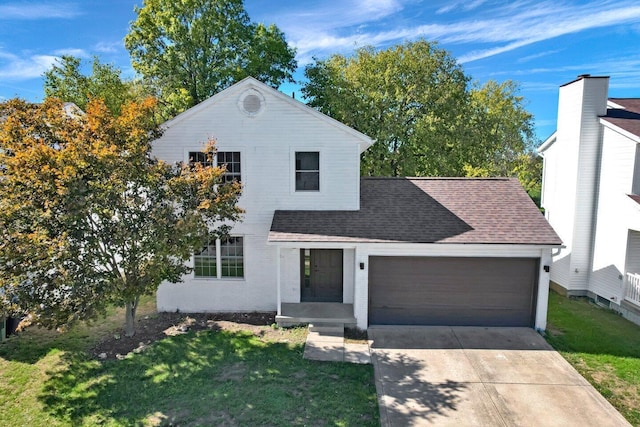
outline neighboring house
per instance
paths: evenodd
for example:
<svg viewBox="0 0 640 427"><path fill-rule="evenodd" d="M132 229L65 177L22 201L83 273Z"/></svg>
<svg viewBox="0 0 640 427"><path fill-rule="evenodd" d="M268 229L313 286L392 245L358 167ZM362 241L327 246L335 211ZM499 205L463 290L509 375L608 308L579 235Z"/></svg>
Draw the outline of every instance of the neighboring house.
<svg viewBox="0 0 640 427"><path fill-rule="evenodd" d="M209 137L216 138L218 151L214 164L226 164L230 179L239 179L244 186L239 205L246 210L243 222L235 224L228 240L213 240L190 260L195 272L184 277L184 283L161 285L156 296L159 311L205 312L275 310L280 324L335 320L365 329L371 324L496 325L546 327L550 251L562 243L516 180L503 178L360 178L360 154L374 142L370 138L249 77L165 123L163 136L154 143L153 154L169 162L202 161L198 152Z"/></svg>
<svg viewBox="0 0 640 427"><path fill-rule="evenodd" d="M607 99L609 78L584 75L560 87L557 129L538 149L544 160L542 203L547 219L561 237L566 247L554 254L551 275L552 286L569 295L587 295L599 303L612 308L640 325L640 149L640 99Z"/></svg>

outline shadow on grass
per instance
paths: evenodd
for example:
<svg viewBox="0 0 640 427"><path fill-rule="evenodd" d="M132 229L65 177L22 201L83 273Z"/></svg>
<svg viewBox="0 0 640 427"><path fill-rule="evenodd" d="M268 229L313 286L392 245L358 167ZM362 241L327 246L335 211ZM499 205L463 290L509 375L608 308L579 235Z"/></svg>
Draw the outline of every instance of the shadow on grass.
<svg viewBox="0 0 640 427"><path fill-rule="evenodd" d="M640 358L640 326L634 324L613 311L596 305L585 298L578 299L564 297L552 291L549 296L549 308L547 334L546 339L555 349L569 353L583 353L597 355L606 355L629 358Z"/></svg>
<svg viewBox="0 0 640 427"><path fill-rule="evenodd" d="M103 362L87 359L83 352L64 353L64 368L51 372L39 398L50 413L57 418L75 425L111 423L130 425L300 425L333 424L356 425L378 425L377 403L371 367L342 364L322 364L302 360L302 345L265 342L248 332L202 331L173 337L159 341L142 353L131 355L122 360Z"/></svg>
<svg viewBox="0 0 640 427"><path fill-rule="evenodd" d="M68 352L75 352L84 350L93 340L91 334L87 331L85 327L63 333L58 332L36 326L31 326L26 330L11 336L4 342L0 344L0 358L10 361L32 364L36 363L52 351L58 350Z"/></svg>

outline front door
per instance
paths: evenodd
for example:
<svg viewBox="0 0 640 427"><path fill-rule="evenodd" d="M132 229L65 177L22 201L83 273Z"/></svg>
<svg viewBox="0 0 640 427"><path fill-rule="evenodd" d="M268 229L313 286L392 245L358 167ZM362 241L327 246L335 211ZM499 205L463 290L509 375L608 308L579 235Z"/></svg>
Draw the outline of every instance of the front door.
<svg viewBox="0 0 640 427"><path fill-rule="evenodd" d="M342 249L303 249L301 252L301 302L343 302L343 253Z"/></svg>

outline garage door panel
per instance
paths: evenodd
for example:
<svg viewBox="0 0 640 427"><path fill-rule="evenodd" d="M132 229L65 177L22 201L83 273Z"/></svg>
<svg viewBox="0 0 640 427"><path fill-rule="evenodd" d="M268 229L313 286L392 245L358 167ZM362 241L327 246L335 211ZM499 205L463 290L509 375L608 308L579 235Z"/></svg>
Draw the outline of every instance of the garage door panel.
<svg viewBox="0 0 640 427"><path fill-rule="evenodd" d="M510 326L531 326L533 319L533 306L537 273L537 259L512 258L438 258L416 257L371 257L369 264L370 302L369 313L369 324L408 324Z"/></svg>
<svg viewBox="0 0 640 427"><path fill-rule="evenodd" d="M417 312L412 313L404 308L389 308L379 312L371 318L370 324L397 325L423 325L446 326L514 326L514 321L517 326L529 326L530 320L528 316L523 315L521 311L507 310L502 310L498 313L495 308L485 309L475 309L472 311L455 307L440 308L426 307L424 311Z"/></svg>

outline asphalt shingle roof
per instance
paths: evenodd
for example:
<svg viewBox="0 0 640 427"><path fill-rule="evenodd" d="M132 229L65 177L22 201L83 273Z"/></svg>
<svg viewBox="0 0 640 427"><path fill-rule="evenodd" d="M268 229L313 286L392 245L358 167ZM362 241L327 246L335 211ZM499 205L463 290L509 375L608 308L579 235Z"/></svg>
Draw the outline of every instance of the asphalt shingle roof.
<svg viewBox="0 0 640 427"><path fill-rule="evenodd" d="M640 98L612 98L609 100L624 107L624 109L615 109L609 108L606 115L601 117L606 121L611 123L627 131L636 136L640 136Z"/></svg>
<svg viewBox="0 0 640 427"><path fill-rule="evenodd" d="M392 242L427 243L515 244L560 245L561 241L516 179L506 178L361 178L361 203L359 211L308 211L280 210L275 212L269 236L271 242Z"/></svg>

